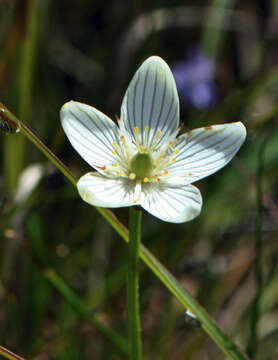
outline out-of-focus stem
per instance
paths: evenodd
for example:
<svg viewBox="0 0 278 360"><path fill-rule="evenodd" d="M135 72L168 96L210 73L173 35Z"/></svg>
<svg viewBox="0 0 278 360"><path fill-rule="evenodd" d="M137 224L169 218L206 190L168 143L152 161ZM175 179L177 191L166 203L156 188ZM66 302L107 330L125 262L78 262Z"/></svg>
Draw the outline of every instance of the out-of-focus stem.
<svg viewBox="0 0 278 360"><path fill-rule="evenodd" d="M252 306L251 312L250 331L250 339L248 347L248 353L251 359L255 359L258 345L258 325L260 317L261 309L261 299L263 292L264 281L263 276L263 265L262 267L263 253L262 226L263 222L263 199L262 186L264 163L264 156L265 150L269 136L261 145L258 154L257 184L257 210L256 231L255 254L255 261L254 266L256 285L257 286L256 293Z"/></svg>
<svg viewBox="0 0 278 360"><path fill-rule="evenodd" d="M117 350L127 357L128 353L128 349L127 344L123 338L116 332L104 324L95 317L90 308L87 307L67 285L57 273L53 269L47 268L44 272L44 274L48 280L60 293L66 300L79 314L85 318L105 337L114 345Z"/></svg>
<svg viewBox="0 0 278 360"><path fill-rule="evenodd" d="M228 19L229 13L225 10L228 8L232 8L235 1L233 0L212 0L207 15L207 20L204 26L202 41L201 42L204 53L212 58L216 58L222 41L224 36L223 35L226 22L230 20Z"/></svg>
<svg viewBox="0 0 278 360"><path fill-rule="evenodd" d="M23 33L23 38L19 60L19 67L18 84L17 86L18 92L17 96L18 100L18 110L20 118L24 120L27 125L30 121L31 115L32 79L32 74L37 33L37 23L39 18L38 11L38 0L27 0L26 12L24 15L26 16L24 29L22 29ZM25 158L26 139L23 137L18 138L12 137L6 137L4 145L4 178L6 185L11 192L14 191L17 185L18 178L24 166Z"/></svg>

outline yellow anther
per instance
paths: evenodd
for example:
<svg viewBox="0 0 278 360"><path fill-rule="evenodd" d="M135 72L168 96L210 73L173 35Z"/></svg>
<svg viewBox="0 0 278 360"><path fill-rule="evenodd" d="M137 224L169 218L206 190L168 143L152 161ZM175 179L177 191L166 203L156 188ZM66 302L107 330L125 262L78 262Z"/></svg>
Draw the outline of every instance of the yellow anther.
<svg viewBox="0 0 278 360"><path fill-rule="evenodd" d="M123 175L122 171L121 173L120 171L118 174L119 177L122 177Z"/></svg>
<svg viewBox="0 0 278 360"><path fill-rule="evenodd" d="M147 124L145 127L146 132L147 131L149 130L149 126Z"/></svg>
<svg viewBox="0 0 278 360"><path fill-rule="evenodd" d="M137 133L138 133L139 129L137 126L135 127L134 128L134 132Z"/></svg>
<svg viewBox="0 0 278 360"><path fill-rule="evenodd" d="M143 181L145 182L143 183L145 183L149 182L149 178L147 177L145 177Z"/></svg>
<svg viewBox="0 0 278 360"><path fill-rule="evenodd" d="M176 158L174 158L170 161L174 163L176 160Z"/></svg>
<svg viewBox="0 0 278 360"><path fill-rule="evenodd" d="M179 154L179 150L177 150L176 149L175 154Z"/></svg>
<svg viewBox="0 0 278 360"><path fill-rule="evenodd" d="M164 175L167 175L168 173L168 171L166 170L164 170Z"/></svg>
<svg viewBox="0 0 278 360"><path fill-rule="evenodd" d="M117 167L118 165L115 163L112 164L113 167Z"/></svg>
<svg viewBox="0 0 278 360"><path fill-rule="evenodd" d="M116 152L114 151L112 151L112 155L116 155Z"/></svg>
<svg viewBox="0 0 278 360"><path fill-rule="evenodd" d="M129 175L129 179L134 180L136 178L136 174L134 173L130 173Z"/></svg>
<svg viewBox="0 0 278 360"><path fill-rule="evenodd" d="M173 143L173 141L169 141L169 145L170 147Z"/></svg>

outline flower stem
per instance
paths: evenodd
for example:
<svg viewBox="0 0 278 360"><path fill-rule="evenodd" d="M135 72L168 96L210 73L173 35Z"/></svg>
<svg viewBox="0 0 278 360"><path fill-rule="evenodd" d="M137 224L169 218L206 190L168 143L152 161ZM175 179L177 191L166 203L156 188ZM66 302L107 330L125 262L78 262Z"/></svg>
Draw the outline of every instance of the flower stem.
<svg viewBox="0 0 278 360"><path fill-rule="evenodd" d="M0 355L7 359L12 360L24 360L23 358L15 354L9 350L1 346L0 347Z"/></svg>
<svg viewBox="0 0 278 360"><path fill-rule="evenodd" d="M127 288L128 317L128 334L130 357L131 360L142 360L141 330L140 326L139 303L139 250L141 235L141 224L142 212L137 210L133 207L130 207L129 218L129 236L128 259Z"/></svg>

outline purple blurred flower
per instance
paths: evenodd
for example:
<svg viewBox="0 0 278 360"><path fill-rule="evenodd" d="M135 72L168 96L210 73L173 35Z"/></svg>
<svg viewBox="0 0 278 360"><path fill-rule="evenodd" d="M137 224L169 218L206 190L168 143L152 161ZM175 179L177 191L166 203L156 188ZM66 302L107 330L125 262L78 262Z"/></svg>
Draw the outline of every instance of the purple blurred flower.
<svg viewBox="0 0 278 360"><path fill-rule="evenodd" d="M187 55L185 61L174 63L171 68L176 82L180 98L181 105L186 106L189 104L202 109L210 108L215 104L217 96L217 91L214 79L215 75L215 62L210 58L201 53L201 51L196 47L191 47Z"/></svg>

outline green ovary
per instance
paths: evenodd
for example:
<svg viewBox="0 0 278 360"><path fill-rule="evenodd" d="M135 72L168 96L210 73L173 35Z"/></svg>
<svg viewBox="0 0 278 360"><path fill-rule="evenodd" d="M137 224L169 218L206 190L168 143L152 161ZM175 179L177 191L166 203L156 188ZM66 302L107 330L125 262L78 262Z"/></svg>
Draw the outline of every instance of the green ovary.
<svg viewBox="0 0 278 360"><path fill-rule="evenodd" d="M151 155L148 153L137 153L131 160L131 171L135 174L137 179L143 179L146 177L150 177L152 173L153 165L153 161Z"/></svg>

